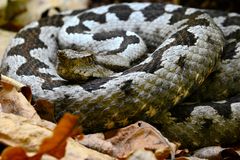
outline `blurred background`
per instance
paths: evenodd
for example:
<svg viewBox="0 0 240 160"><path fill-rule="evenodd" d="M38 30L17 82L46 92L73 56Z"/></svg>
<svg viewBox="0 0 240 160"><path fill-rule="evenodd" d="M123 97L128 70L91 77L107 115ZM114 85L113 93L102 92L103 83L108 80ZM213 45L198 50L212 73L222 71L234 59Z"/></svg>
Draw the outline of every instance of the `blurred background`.
<svg viewBox="0 0 240 160"><path fill-rule="evenodd" d="M17 31L25 25L44 16L55 14L60 11L70 10L75 9L84 9L112 3L129 2L164 2L182 5L185 6L198 8L209 9L214 9L226 11L236 12L240 12L240 0L0 0L0 27L7 30Z"/></svg>

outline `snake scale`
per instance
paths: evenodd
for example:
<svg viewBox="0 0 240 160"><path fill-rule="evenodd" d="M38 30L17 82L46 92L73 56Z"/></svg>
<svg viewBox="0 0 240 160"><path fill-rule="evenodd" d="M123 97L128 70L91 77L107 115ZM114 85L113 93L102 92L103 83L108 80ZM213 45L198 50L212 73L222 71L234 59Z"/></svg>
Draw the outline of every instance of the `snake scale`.
<svg viewBox="0 0 240 160"><path fill-rule="evenodd" d="M18 32L7 48L6 53L1 65L2 73L30 86L35 100L46 99L54 104L55 119L59 119L66 111L79 115L79 121L86 132L92 132L121 127L139 120L145 120L159 127L167 137L180 141L184 144L195 147L207 145L236 143L240 138L240 98L237 94L240 90L240 15L236 13L231 13L209 10L202 10L169 4L155 3L122 3L104 6L83 11L78 10L65 12L41 19L26 26ZM183 100L190 95L194 98L187 98L193 102ZM73 63L81 67L74 67Z"/></svg>

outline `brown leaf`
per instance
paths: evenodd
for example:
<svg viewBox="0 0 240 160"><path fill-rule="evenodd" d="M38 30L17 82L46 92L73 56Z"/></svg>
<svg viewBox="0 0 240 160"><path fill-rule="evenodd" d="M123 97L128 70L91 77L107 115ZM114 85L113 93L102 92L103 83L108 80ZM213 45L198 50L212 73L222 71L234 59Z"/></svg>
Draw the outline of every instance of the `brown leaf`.
<svg viewBox="0 0 240 160"><path fill-rule="evenodd" d="M65 150L67 142L66 141L68 137L70 137L74 130L77 122L78 117L70 114L66 113L60 121L56 127L53 132L53 136L49 138L44 139L41 145L40 146L39 151L34 156L30 157L27 156L25 151L23 148L19 147L9 147L4 150L1 156L5 158L4 160L11 160L15 158L18 160L40 160L43 154L48 154L55 157L60 159L60 158L64 157L65 153ZM23 157L23 159L17 159L19 157Z"/></svg>
<svg viewBox="0 0 240 160"><path fill-rule="evenodd" d="M26 154L25 150L21 147L9 147L5 149L4 150L2 153L1 158L2 156L1 160L29 160L27 155Z"/></svg>
<svg viewBox="0 0 240 160"><path fill-rule="evenodd" d="M27 100L31 103L32 99L32 92L30 87L28 86L22 86L24 87L20 87L22 88L20 89L22 94L24 95Z"/></svg>
<svg viewBox="0 0 240 160"><path fill-rule="evenodd" d="M152 126L142 121L140 121L136 123L123 128L107 132L103 134L85 135L83 140L79 142L89 147L93 148L101 152L106 153L118 158L125 158L136 150L141 149L153 150L154 151L158 150L157 154L160 158L160 151L162 156L165 158L169 156L171 151L175 150L176 145L173 144L169 142L166 138L162 136L160 132Z"/></svg>
<svg viewBox="0 0 240 160"><path fill-rule="evenodd" d="M19 146L23 147L26 151L28 155L35 155L38 151L43 140L47 137L52 137L54 128L57 126L50 122L43 120L40 121L28 119L24 117L12 114L6 113L0 113L0 142L6 146ZM113 160L113 158L104 154L98 152L85 147L80 144L71 138L68 138L67 141L66 151L65 156L61 159L66 160L84 160L88 159L109 160ZM52 156L44 154L42 158L44 160L52 159ZM4 147L2 144L2 148Z"/></svg>
<svg viewBox="0 0 240 160"><path fill-rule="evenodd" d="M20 115L27 118L32 119L40 120L40 118L33 107L32 106L23 95L23 94L18 92L16 87L11 83L10 82L9 84L5 77L5 80L3 79L1 79L0 84L2 87L2 89L0 91L0 107L2 112L9 113L13 113L17 115ZM2 78L2 76L0 77ZM7 82L5 82L6 80Z"/></svg>
<svg viewBox="0 0 240 160"><path fill-rule="evenodd" d="M61 119L56 127L53 132L53 136L44 140L41 145L39 151L37 155L42 155L45 153L46 153L53 156L57 158L61 158L63 157L65 153L66 141L68 137L70 137L74 130L77 123L77 121L78 117L70 114L68 113L66 113Z"/></svg>
<svg viewBox="0 0 240 160"><path fill-rule="evenodd" d="M18 92L22 87L26 86L25 85L11 78L4 75L0 74L0 80L2 84L3 82L3 86L5 84L11 85L11 87L15 87Z"/></svg>
<svg viewBox="0 0 240 160"><path fill-rule="evenodd" d="M14 87L13 85L5 82L1 82L2 89L7 91L11 91Z"/></svg>

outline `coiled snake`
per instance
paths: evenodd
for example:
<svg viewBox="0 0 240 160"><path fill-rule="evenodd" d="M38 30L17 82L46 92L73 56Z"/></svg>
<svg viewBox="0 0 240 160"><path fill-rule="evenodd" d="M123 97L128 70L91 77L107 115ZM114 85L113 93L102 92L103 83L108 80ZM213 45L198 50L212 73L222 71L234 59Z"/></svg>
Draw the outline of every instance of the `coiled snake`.
<svg viewBox="0 0 240 160"><path fill-rule="evenodd" d="M31 23L22 29L10 43L2 63L2 73L7 75L21 82L31 86L35 100L46 99L54 104L56 120L65 112L69 112L79 115L79 121L87 133L91 132L120 127L139 120L144 120L157 125L161 124L162 130L171 137L181 139L189 145L198 146L220 143L233 143L239 140L239 134L240 100L238 96L224 101L202 103L198 104L186 103L176 106L192 93L196 91L195 98L218 100L236 94L240 88L239 81L240 65L239 61L240 51L240 15L233 13L228 13L217 11L206 11L190 8L185 8L177 5L154 3L123 3L104 6L83 11L69 11ZM171 111L173 117L168 116ZM231 141L225 139L231 137Z"/></svg>

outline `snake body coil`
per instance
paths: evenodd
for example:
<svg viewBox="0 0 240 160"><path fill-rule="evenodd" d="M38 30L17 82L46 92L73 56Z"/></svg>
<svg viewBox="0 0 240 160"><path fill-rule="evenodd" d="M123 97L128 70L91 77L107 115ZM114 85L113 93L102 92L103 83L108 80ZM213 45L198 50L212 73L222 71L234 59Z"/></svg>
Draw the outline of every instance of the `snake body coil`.
<svg viewBox="0 0 240 160"><path fill-rule="evenodd" d="M56 119L66 112L70 112L79 115L81 124L87 132L97 131L124 126L138 120L144 120L158 123L162 117L162 113L176 105L192 92L197 90L204 81L203 91L213 84L205 79L210 75L211 79L221 79L215 87L223 86L226 96L238 92L238 87L232 92L224 87L236 85L236 81L229 86L226 82L227 70L232 73L240 69L239 62L240 41L234 32L240 33L239 22L240 18L239 14L210 11L205 11L168 4L136 3L125 3L105 6L83 11L75 11L67 12L31 23L22 29L11 42L2 63L3 73L15 79L31 86L35 100L46 99L54 104ZM105 66L113 66L109 76L101 76L97 78L91 78L87 81L81 81L77 83L73 83L64 79L59 76L55 67L59 62L56 57L58 50L71 48L77 51L91 50L98 61L93 63ZM239 117L240 104L231 109L235 117ZM232 21L227 27L223 24L227 20ZM66 68L71 65L66 60ZM230 117L238 122L234 124L239 125L239 120ZM151 52L147 53L146 45ZM85 69L79 71L86 74ZM214 76L209 74L215 71ZM94 76L95 72L90 74Z"/></svg>

